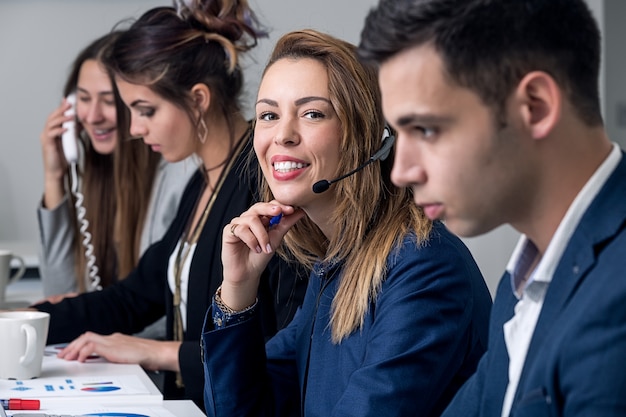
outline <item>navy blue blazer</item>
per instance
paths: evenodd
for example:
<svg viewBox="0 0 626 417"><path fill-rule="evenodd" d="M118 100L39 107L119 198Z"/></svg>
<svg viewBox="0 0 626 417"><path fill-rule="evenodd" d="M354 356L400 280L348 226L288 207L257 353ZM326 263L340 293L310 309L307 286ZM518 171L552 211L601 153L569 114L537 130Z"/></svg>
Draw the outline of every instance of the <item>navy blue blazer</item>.
<svg viewBox="0 0 626 417"><path fill-rule="evenodd" d="M568 416L626 416L626 159L623 151L621 161L583 216L568 244L548 288L544 302L528 352L510 414L515 417ZM513 310L517 301L511 290L509 274L505 274L500 282L491 314L488 351L482 359L475 375L469 379L446 410L443 416L500 416L504 396L508 382L508 357L502 327L513 315Z"/></svg>
<svg viewBox="0 0 626 417"><path fill-rule="evenodd" d="M253 319L214 331L209 310L203 336L205 354L205 407L209 416L396 416L439 416L458 389L473 372L486 347L491 298L481 274L468 249L440 223L436 221L429 240L417 249L414 235L407 236L402 245L388 256L387 275L376 300L372 302L361 329L355 331L339 344L331 344L329 322L332 304L342 272L341 265L318 264L311 275L303 304L291 323L264 346L258 323Z"/></svg>

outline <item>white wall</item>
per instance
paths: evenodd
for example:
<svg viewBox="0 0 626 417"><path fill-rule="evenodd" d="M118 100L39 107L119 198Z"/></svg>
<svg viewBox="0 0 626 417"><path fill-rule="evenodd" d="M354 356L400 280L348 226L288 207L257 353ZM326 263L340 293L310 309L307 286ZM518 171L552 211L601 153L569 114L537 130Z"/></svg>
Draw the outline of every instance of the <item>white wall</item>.
<svg viewBox="0 0 626 417"><path fill-rule="evenodd" d="M1 0L0 8L0 126L2 126L0 160L0 241L17 241L36 242L37 236L35 208L40 198L43 185L43 175L39 138L48 114L60 103L62 87L73 59L79 50L95 38L107 32L120 20L127 17L136 17L151 7L172 4L166 0ZM274 42L282 33L296 28L315 27L330 32L353 42L357 42L365 13L376 1L359 1L358 6L327 0L318 1L311 7L296 7L281 0L263 0L260 18L272 30L270 39L263 39L251 58L244 62L248 68L249 90L253 98L258 83L258 75ZM257 10L261 9L252 0L252 5Z"/></svg>
<svg viewBox="0 0 626 417"><path fill-rule="evenodd" d="M625 80L626 68L626 49L623 45L626 38L626 26L622 18L626 16L626 0L604 0L604 12L605 44L606 50L613 52L605 57L605 74L604 85L606 89L605 102L605 119L608 132L611 139L619 143L626 148L626 84Z"/></svg>
<svg viewBox="0 0 626 417"><path fill-rule="evenodd" d="M78 51L92 40L108 31L122 18L136 17L149 8L162 5L171 5L169 0L0 0L0 125L2 129L0 159L0 242L18 242L20 248L27 247L36 248L37 232L35 208L41 196L43 176L39 143L39 136L47 116L59 103L61 90L72 60ZM261 19L271 30L269 39L261 40L259 47L243 62L247 77L248 103L252 103L258 83L260 72L275 41L282 34L291 30L310 27L328 32L357 44L365 15L378 0L341 1L331 0L319 0L312 2L301 0L250 0ZM506 225L486 235L465 240L475 256L492 291L499 279L518 236L514 230ZM594 12L602 20L604 0L588 0ZM624 0L605 0L621 4Z"/></svg>
<svg viewBox="0 0 626 417"><path fill-rule="evenodd" d="M35 208L40 198L43 185L43 175L39 137L48 114L60 104L62 87L68 73L71 62L80 49L97 37L108 32L121 17L137 15L140 11L164 3L156 0L116 0L98 1L76 0L57 1L47 0L1 0L0 5L0 141L1 145L0 158L0 241L37 242Z"/></svg>

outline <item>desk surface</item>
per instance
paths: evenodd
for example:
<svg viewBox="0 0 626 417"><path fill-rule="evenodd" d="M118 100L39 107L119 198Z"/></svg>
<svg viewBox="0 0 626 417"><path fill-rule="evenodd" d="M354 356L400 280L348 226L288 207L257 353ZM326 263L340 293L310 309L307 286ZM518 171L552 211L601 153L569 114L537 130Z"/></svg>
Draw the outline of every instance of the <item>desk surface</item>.
<svg viewBox="0 0 626 417"><path fill-rule="evenodd" d="M191 401L163 401L161 393L139 365L110 363L100 358L81 363L74 361L67 361L56 357L57 347L47 345L40 377L32 380L17 381L0 379L0 398L20 397L24 399L33 398L39 399L41 403L41 411L50 414L62 413L67 414L84 414L103 410L119 412L119 411L140 413L152 417L166 416L203 417L202 411Z"/></svg>
<svg viewBox="0 0 626 417"><path fill-rule="evenodd" d="M207 417L191 400L167 400L163 402L163 406L177 416L186 417Z"/></svg>
<svg viewBox="0 0 626 417"><path fill-rule="evenodd" d="M161 393L139 365L109 363L101 359L84 363L61 360L50 354L52 347L47 347L48 355L44 357L41 376L38 380L52 379L63 377L86 377L90 376L109 377L124 375L135 375L145 386L148 392L133 397L132 403L140 402L147 407L160 407L165 409L175 416L188 417L205 417L204 413L190 400L170 401L163 401ZM8 286L6 297L7 303L0 308L14 308L26 306L43 298L43 293L40 278L24 278L19 281ZM42 399L42 408L47 406L49 414L55 412L54 408L67 403L68 397ZM110 396L107 401L124 403L123 398Z"/></svg>

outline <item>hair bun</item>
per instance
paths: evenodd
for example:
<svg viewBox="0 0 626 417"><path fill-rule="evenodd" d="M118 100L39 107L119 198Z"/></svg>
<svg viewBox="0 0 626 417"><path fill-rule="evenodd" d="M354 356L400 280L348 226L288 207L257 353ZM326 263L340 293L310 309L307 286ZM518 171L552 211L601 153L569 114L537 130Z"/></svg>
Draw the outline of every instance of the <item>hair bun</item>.
<svg viewBox="0 0 626 417"><path fill-rule="evenodd" d="M175 0L178 16L200 31L217 34L235 44L239 44L237 50L247 50L256 45L256 41L259 36L265 36L265 32L260 29L258 21L249 6L247 0Z"/></svg>
<svg viewBox="0 0 626 417"><path fill-rule="evenodd" d="M174 0L174 5L176 9L177 13L181 19L184 19L189 15L190 11L194 8L194 4L195 0Z"/></svg>

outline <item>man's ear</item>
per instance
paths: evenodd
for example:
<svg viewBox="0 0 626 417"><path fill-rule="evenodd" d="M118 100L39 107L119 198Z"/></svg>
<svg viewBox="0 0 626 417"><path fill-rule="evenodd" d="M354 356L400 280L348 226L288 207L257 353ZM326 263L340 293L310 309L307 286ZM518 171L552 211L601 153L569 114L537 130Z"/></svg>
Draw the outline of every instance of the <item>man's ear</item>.
<svg viewBox="0 0 626 417"><path fill-rule="evenodd" d="M534 71L527 74L523 78L519 83L515 93L515 98L521 113L522 120L528 130L534 139L541 139L549 135L559 121L561 114L563 102L562 91L552 76L542 71Z"/></svg>
<svg viewBox="0 0 626 417"><path fill-rule="evenodd" d="M191 94L198 110L203 114L207 111L210 105L211 98L211 94L210 90L206 84L202 83L196 83L191 89Z"/></svg>

